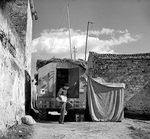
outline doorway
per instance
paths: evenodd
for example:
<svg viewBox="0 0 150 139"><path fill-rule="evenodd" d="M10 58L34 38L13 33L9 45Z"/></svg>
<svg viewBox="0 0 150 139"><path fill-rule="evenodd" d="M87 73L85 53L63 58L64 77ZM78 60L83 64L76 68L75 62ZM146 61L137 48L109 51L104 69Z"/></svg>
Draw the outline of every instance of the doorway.
<svg viewBox="0 0 150 139"><path fill-rule="evenodd" d="M57 94L60 88L64 86L64 84L69 82L69 74L67 73L69 73L68 69L66 69L58 68L56 74L57 72L56 77L56 97L57 95Z"/></svg>
<svg viewBox="0 0 150 139"><path fill-rule="evenodd" d="M56 80L56 96L60 88L64 86L65 83L68 83L70 88L68 94L68 98L79 98L79 69L78 67L76 68L69 68L71 69L59 68L57 69ZM74 87L74 85L76 81L76 85Z"/></svg>

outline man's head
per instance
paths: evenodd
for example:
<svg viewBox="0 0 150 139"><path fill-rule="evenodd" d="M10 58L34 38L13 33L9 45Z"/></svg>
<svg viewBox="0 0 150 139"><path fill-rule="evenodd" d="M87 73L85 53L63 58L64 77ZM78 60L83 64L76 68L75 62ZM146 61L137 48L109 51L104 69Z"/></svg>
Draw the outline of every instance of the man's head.
<svg viewBox="0 0 150 139"><path fill-rule="evenodd" d="M69 89L69 84L67 83L65 83L64 86L65 89Z"/></svg>

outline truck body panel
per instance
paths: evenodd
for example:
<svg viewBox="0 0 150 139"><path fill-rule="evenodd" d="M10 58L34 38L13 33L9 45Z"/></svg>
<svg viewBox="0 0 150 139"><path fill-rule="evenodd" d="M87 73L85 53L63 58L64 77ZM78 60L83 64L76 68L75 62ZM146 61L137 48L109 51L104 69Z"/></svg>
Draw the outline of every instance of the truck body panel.
<svg viewBox="0 0 150 139"><path fill-rule="evenodd" d="M72 105L71 109L74 110L72 109L78 110L87 108L86 107L86 90L85 83L80 77L85 73L85 69L77 65L71 63L63 62L52 62L38 69L38 77L37 96L37 105L39 109L45 109L50 111L53 110L60 110L61 106L60 102L57 102L56 99L58 90L62 87L63 87L64 83L69 83L70 88L75 82L77 83L75 87L72 87L68 93L68 101L73 104Z"/></svg>

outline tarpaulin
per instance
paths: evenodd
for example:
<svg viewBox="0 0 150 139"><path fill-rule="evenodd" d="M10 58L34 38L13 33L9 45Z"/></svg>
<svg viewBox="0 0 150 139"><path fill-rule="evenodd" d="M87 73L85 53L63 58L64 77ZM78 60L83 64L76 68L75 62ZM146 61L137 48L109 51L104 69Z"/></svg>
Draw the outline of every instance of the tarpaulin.
<svg viewBox="0 0 150 139"><path fill-rule="evenodd" d="M121 121L124 117L124 91L125 85L122 83L106 83L100 78L96 78L96 79L88 77L88 100L89 110L91 117L93 121Z"/></svg>

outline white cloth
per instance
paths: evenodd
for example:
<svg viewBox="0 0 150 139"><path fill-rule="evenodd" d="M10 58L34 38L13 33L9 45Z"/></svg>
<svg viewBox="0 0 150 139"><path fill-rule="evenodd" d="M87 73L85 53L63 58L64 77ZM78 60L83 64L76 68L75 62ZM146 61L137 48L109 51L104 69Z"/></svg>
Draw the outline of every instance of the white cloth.
<svg viewBox="0 0 150 139"><path fill-rule="evenodd" d="M59 102L67 102L67 97L63 95L61 95L55 99Z"/></svg>

